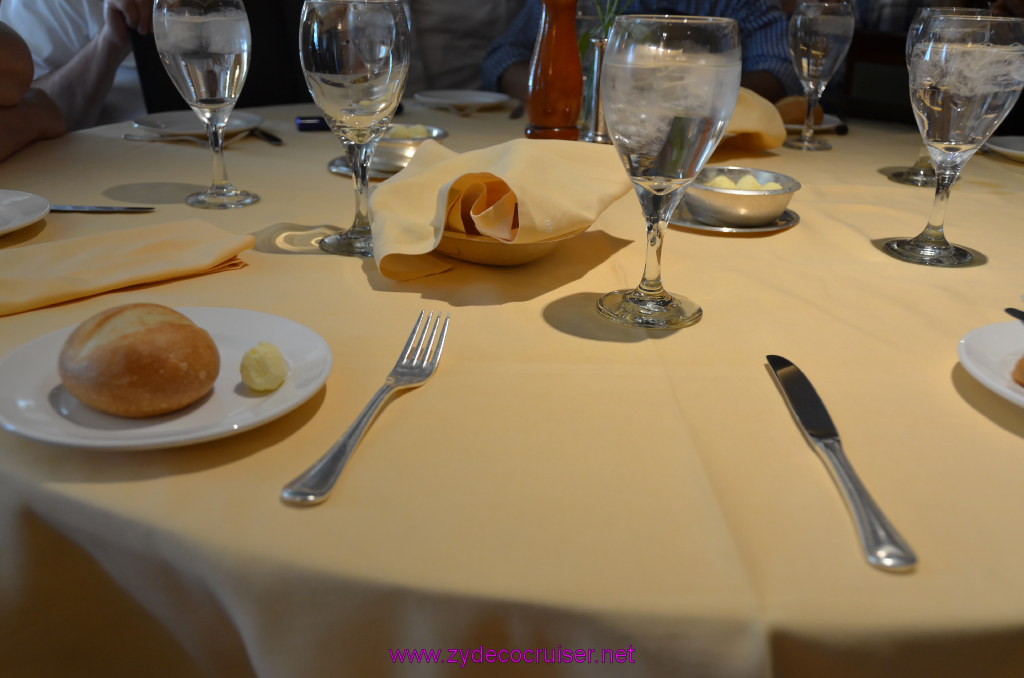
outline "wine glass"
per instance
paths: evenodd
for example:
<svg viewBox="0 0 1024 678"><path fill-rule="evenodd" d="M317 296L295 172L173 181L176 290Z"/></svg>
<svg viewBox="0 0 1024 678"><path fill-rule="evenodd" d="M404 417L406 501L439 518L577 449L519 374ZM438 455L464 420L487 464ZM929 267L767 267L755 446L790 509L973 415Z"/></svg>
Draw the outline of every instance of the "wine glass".
<svg viewBox="0 0 1024 678"><path fill-rule="evenodd" d="M964 165L987 140L1013 107L1024 85L1024 19L949 15L939 14L926 19L920 38L913 47L910 68L910 96L918 126L930 154L937 178L934 202L929 222L921 233L914 238L889 240L884 245L885 252L899 259L913 263L946 267L967 264L973 259L970 252L947 241L944 234L944 222L950 191Z"/></svg>
<svg viewBox="0 0 1024 678"><path fill-rule="evenodd" d="M987 9L952 7L921 7L916 10L908 31L906 43L906 61L909 69L913 45L919 39L925 20L930 16L937 14L956 14L965 15L988 16L992 14L991 10ZM923 143L917 159L912 166L893 171L888 178L898 183L923 187L935 187L936 179L927 146Z"/></svg>
<svg viewBox="0 0 1024 678"><path fill-rule="evenodd" d="M814 136L814 115L821 96L830 80L843 60L852 40L854 29L854 5L846 0L823 2L804 0L794 9L789 22L789 52L807 99L805 122L800 135L788 137L784 142L785 147L808 151L830 150L831 144Z"/></svg>
<svg viewBox="0 0 1024 678"><path fill-rule="evenodd" d="M330 253L352 256L373 257L373 249L368 202L369 194L369 168L376 143L387 130L402 95L409 67L409 24L402 0L305 0L302 9L299 40L300 58L308 88L330 127L345 148L355 185L356 213L350 229L320 239L320 248Z"/></svg>
<svg viewBox="0 0 1024 678"><path fill-rule="evenodd" d="M610 30L601 74L601 98L611 139L632 182L646 221L646 260L642 280L636 288L613 291L601 297L597 304L600 314L625 325L644 328L675 329L699 322L703 311L693 300L666 292L661 281L661 251L666 223L682 196L683 190L696 178L723 135L737 101L740 79L741 56L738 24L732 19L709 17L618 15Z"/></svg>
<svg viewBox="0 0 1024 678"><path fill-rule="evenodd" d="M195 207L215 209L242 207L259 201L259 195L237 188L228 181L223 156L223 132L245 81L250 59L250 29L245 8L241 0L155 0L153 11L153 27L157 50L167 73L186 102L204 124L213 154L213 182L205 191L187 196L186 203Z"/></svg>

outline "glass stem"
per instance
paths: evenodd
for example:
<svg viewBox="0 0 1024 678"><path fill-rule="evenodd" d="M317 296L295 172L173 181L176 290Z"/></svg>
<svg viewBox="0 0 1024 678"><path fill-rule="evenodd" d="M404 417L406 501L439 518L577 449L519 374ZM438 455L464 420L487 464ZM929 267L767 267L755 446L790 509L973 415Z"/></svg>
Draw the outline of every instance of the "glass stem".
<svg viewBox="0 0 1024 678"><path fill-rule="evenodd" d="M681 190L674 190L661 194L654 193L645 189L638 189L641 203L646 221L646 253L643 279L636 289L645 296L667 296L661 278L661 255L665 230L668 217L675 208L682 195Z"/></svg>
<svg viewBox="0 0 1024 678"><path fill-rule="evenodd" d="M950 246L944 235L944 223L951 189L958 175L958 171L954 169L936 170L937 185L933 205L928 224L922 232L914 238L915 242L921 245L939 248L946 248Z"/></svg>
<svg viewBox="0 0 1024 678"><path fill-rule="evenodd" d="M222 191L230 187L227 177L223 154L223 127L215 124L207 124L207 132L209 144L213 153L213 180L211 188Z"/></svg>
<svg viewBox="0 0 1024 678"><path fill-rule="evenodd" d="M814 138L814 115L819 103L821 93L817 88L813 88L806 94L806 109L804 125L802 130L801 139L805 141L810 140Z"/></svg>
<svg viewBox="0 0 1024 678"><path fill-rule="evenodd" d="M352 171L352 175L355 188L356 200L356 206L355 215L352 227L356 229L369 231L370 226L369 209L368 201L369 197L369 169L376 141L376 140L360 144L349 142L345 143L349 165Z"/></svg>

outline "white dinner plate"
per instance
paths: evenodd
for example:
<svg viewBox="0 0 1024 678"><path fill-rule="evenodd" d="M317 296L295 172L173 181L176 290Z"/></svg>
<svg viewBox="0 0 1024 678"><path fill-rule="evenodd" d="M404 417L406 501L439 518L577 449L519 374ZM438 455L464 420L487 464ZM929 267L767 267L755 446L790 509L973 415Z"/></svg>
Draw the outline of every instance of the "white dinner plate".
<svg viewBox="0 0 1024 678"><path fill-rule="evenodd" d="M843 121L837 116L827 113L823 115L822 122L814 126L815 133L834 131ZM803 123L798 124L785 124L786 131L789 133L800 133L803 128Z"/></svg>
<svg viewBox="0 0 1024 678"><path fill-rule="evenodd" d="M192 110L179 110L156 113L143 116L132 121L135 126L156 134L165 135L196 135L205 136L205 129L201 121ZM225 127L224 134L231 134L256 128L263 122L261 117L251 113L237 111L232 113Z"/></svg>
<svg viewBox="0 0 1024 678"><path fill-rule="evenodd" d="M510 97L505 94L496 92L475 90L433 90L414 93L413 97L417 102L428 107L448 109L458 113L466 114L479 110L499 106L509 101Z"/></svg>
<svg viewBox="0 0 1024 678"><path fill-rule="evenodd" d="M171 414L137 419L110 416L91 409L70 395L61 384L57 368L59 351L74 327L58 330L26 343L0 361L0 426L7 430L40 441L87 448L118 449L149 449L197 443L233 435L273 420L297 408L315 394L326 381L332 366L332 353L323 338L309 328L282 317L254 311L229 308L196 307L177 309L210 333L220 352L221 368L211 393L192 405ZM279 347L290 369L285 382L276 390L264 395L250 390L241 382L239 368L243 354L261 340Z"/></svg>
<svg viewBox="0 0 1024 678"><path fill-rule="evenodd" d="M1020 162L1024 162L1024 137L1020 136L992 136L987 143L988 148L1010 159Z"/></svg>
<svg viewBox="0 0 1024 678"><path fill-rule="evenodd" d="M1024 355L1024 323L1013 320L980 327L966 334L959 342L958 353L961 363L968 372L982 384L995 393L1016 404L1024 407L1024 387L1013 381L1011 374L1016 364Z"/></svg>
<svg viewBox="0 0 1024 678"><path fill-rule="evenodd" d="M0 190L0 235L13 231L34 223L45 216L50 211L50 203L45 199L36 195L19 191L7 190Z"/></svg>

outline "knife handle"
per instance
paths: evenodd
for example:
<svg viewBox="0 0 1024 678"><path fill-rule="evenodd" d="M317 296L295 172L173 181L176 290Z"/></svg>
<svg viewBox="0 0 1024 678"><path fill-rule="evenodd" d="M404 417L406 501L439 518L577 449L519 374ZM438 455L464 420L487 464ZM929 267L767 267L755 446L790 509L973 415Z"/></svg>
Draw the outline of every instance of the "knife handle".
<svg viewBox="0 0 1024 678"><path fill-rule="evenodd" d="M870 564L883 570L899 572L913 569L917 560L912 549L888 520L873 499L848 461L838 438L828 438L814 443L846 499L855 523L864 552Z"/></svg>

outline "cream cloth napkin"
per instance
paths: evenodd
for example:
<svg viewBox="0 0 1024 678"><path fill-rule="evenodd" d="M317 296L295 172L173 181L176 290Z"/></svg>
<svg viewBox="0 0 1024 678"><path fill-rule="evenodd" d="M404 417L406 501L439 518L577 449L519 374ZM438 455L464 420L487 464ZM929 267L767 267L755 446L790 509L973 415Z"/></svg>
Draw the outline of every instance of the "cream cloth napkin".
<svg viewBox="0 0 1024 678"><path fill-rule="evenodd" d="M726 136L719 145L716 154L722 155L733 152L752 151L762 151L780 147L786 138L786 129L782 118L777 108L771 102L751 90L740 87L736 108L726 129Z"/></svg>
<svg viewBox="0 0 1024 678"><path fill-rule="evenodd" d="M0 316L7 315L130 286L237 268L245 265L236 255L253 245L253 236L232 234L202 220L193 219L132 229L107 232L70 239L0 250Z"/></svg>
<svg viewBox="0 0 1024 678"><path fill-rule="evenodd" d="M379 271L385 276L402 281L451 269L451 262L431 253L439 244L444 230L490 237L502 242L521 244L551 239L588 228L608 206L630 191L631 184L615 151L611 146L567 141L518 139L460 155L429 139L421 145L406 169L376 187L370 199L375 257Z"/></svg>

